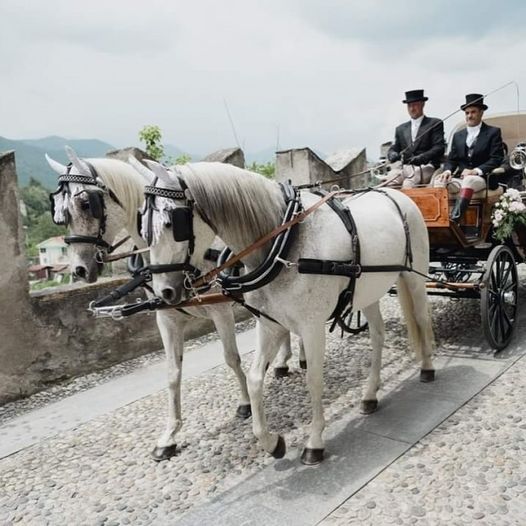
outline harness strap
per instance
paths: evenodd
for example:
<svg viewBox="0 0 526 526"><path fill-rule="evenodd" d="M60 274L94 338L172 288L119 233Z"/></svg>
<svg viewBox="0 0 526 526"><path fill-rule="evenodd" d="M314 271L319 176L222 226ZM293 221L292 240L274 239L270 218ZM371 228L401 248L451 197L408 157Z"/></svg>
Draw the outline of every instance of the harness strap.
<svg viewBox="0 0 526 526"><path fill-rule="evenodd" d="M328 194L310 207L297 215L291 220L277 227L267 234L263 236L258 240L227 260L225 263L213 269L209 272L199 278L196 282L192 284L196 289L212 281L219 273L233 265L244 258L251 253L263 246L279 234L305 219L309 215L326 202L339 192L335 191Z"/></svg>

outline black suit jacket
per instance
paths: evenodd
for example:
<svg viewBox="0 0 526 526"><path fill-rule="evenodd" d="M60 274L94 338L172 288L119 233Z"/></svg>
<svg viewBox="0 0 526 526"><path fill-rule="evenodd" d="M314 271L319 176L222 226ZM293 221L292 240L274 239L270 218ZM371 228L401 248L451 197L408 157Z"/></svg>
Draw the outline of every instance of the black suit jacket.
<svg viewBox="0 0 526 526"><path fill-rule="evenodd" d="M420 156L421 164L431 163L436 167L440 166L445 149L444 130L443 123L440 119L424 116L420 126L414 144L411 138L411 120L398 126L395 131L395 142L390 148L387 155L388 159L391 160L391 155L394 151L399 154L403 153L404 159L407 160L416 155Z"/></svg>
<svg viewBox="0 0 526 526"><path fill-rule="evenodd" d="M498 179L494 176L489 177L490 172L501 165L504 160L504 153L500 128L487 125L483 121L479 134L473 147L471 156L468 155L468 149L466 145L467 130L464 129L454 134L448 159L445 164L443 169L454 171L458 168L460 174L465 168L470 169L479 168L488 179L488 185L492 190L498 186Z"/></svg>

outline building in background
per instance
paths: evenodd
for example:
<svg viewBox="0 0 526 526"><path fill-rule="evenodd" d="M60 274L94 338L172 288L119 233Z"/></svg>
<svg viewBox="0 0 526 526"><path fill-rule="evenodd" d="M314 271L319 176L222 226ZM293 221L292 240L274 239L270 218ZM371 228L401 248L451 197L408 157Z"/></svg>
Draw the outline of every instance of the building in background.
<svg viewBox="0 0 526 526"><path fill-rule="evenodd" d="M64 241L64 236L58 236L47 239L36 245L39 251L39 261L40 265L44 266L65 265L69 265L68 246Z"/></svg>

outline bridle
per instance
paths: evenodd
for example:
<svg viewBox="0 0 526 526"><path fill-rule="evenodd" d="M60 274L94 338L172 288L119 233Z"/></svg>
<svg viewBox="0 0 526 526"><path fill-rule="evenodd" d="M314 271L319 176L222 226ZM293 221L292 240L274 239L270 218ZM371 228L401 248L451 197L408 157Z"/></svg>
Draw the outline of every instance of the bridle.
<svg viewBox="0 0 526 526"><path fill-rule="evenodd" d="M185 277L184 285L187 290L193 290L192 282L201 275L201 270L190 263L195 249L195 237L193 227L193 220L195 204L189 193L187 185L182 178L177 177L181 190L155 187L158 178L154 179L153 184L144 188L145 202L141 215L147 215L147 229L145 239L149 247L153 241L153 212L158 210L155 201L157 197L165 198L176 201L183 201L183 206L177 206L169 211L174 242L188 242L184 263L163 264L155 265L149 264L148 269L153 274L157 274L169 272L183 272ZM210 285L198 290L200 292L210 289Z"/></svg>
<svg viewBox="0 0 526 526"><path fill-rule="evenodd" d="M64 221L57 221L55 218L55 196L61 193L71 196L70 183L75 183L97 187L97 189L93 191L84 190L78 193L86 193L89 209L93 218L99 220L99 226L97 236L92 236L71 234L64 237L64 241L67 245L78 243L92 244L101 249L97 255L97 262L102 263L102 250L109 254L129 239L129 236L112 245L104 239L107 217L105 211L105 205L103 193L107 193L114 202L122 208L122 204L115 194L98 180L98 175L94 167L89 162L84 161L90 170L91 176L71 174L72 162L67 165L65 174L59 176L58 181L58 187L56 191L49 194L53 222L58 225L68 225L71 218L66 206L64 210Z"/></svg>

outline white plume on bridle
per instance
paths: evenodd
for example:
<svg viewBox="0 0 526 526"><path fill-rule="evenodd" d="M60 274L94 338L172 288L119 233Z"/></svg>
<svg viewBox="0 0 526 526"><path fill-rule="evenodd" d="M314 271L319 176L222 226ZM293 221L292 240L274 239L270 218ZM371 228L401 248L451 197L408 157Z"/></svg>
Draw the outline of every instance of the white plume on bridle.
<svg viewBox="0 0 526 526"><path fill-rule="evenodd" d="M58 224L64 223L66 218L66 211L68 210L70 199L70 194L64 189L63 191L53 195L54 203L54 222Z"/></svg>
<svg viewBox="0 0 526 526"><path fill-rule="evenodd" d="M170 211L176 208L179 204L175 200L158 196L155 196L155 208L152 214L146 213L143 212L142 218L141 235L146 241L149 228L149 221L152 217L152 237L150 246L156 245L159 240L165 226L171 222Z"/></svg>

